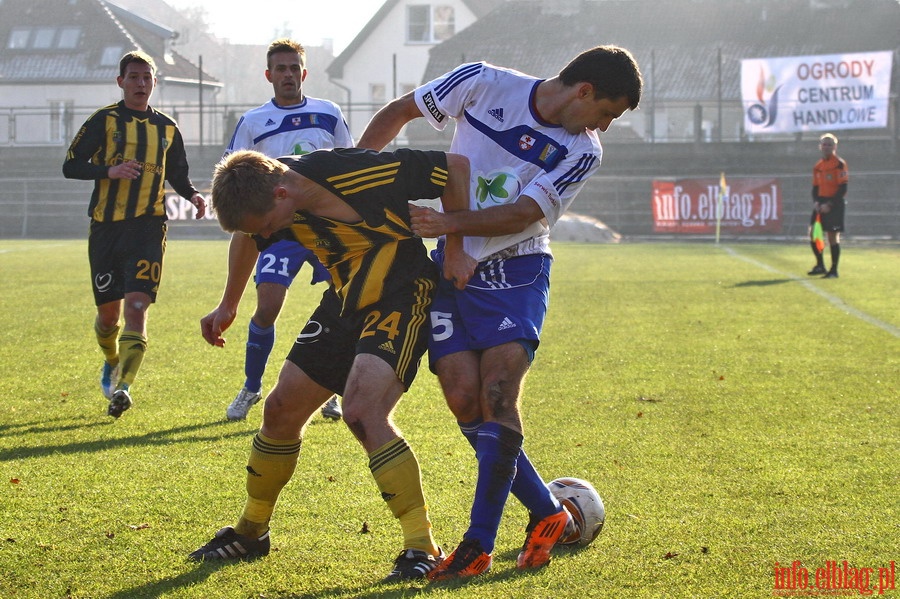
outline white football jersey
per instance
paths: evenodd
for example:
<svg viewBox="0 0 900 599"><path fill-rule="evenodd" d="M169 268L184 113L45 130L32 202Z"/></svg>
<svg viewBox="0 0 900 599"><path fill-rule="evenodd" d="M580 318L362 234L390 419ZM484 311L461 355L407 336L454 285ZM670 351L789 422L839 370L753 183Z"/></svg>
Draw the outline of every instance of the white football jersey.
<svg viewBox="0 0 900 599"><path fill-rule="evenodd" d="M300 104L292 106L281 106L275 103L274 99L245 113L240 120L225 152L226 156L235 151L243 149L257 150L271 157L305 154L320 149L331 149L337 147L351 147L355 145L340 108L329 100L305 97Z"/></svg>
<svg viewBox="0 0 900 599"><path fill-rule="evenodd" d="M495 237L465 237L464 247L467 253L479 260L500 252L507 256L549 252L549 230L568 208L588 177L598 169L601 161L602 149L596 132L587 130L578 134L568 133L563 127L543 122L534 110L534 93L542 80L513 70L478 62L463 65L415 90L414 96L420 110L433 127L442 131L452 117L457 122L450 151L468 156L472 169L471 210L513 202L521 195L526 195L538 203L546 217L517 234Z"/></svg>

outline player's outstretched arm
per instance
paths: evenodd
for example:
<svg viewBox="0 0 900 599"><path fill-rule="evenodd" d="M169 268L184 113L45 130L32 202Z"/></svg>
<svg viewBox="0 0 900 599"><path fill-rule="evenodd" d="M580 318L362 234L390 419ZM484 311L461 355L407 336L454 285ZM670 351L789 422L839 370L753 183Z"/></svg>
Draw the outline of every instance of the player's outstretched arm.
<svg viewBox="0 0 900 599"><path fill-rule="evenodd" d="M532 198L522 195L513 203L472 211L440 213L430 208L417 206L411 209L411 224L413 232L422 237L435 237L452 234L489 237L519 233L531 224L544 218L544 214L537 203Z"/></svg>
<svg viewBox="0 0 900 599"><path fill-rule="evenodd" d="M201 333L203 337L209 344L223 348L226 340L221 335L230 327L236 316L239 303L258 256L258 251L254 240L249 236L239 232L234 232L229 246L228 263L228 273L222 297L218 306L211 312L201 319Z"/></svg>
<svg viewBox="0 0 900 599"><path fill-rule="evenodd" d="M416 103L413 92L410 92L390 102L378 111L370 121L357 143L357 147L380 151L397 136L404 125L415 118L423 117Z"/></svg>

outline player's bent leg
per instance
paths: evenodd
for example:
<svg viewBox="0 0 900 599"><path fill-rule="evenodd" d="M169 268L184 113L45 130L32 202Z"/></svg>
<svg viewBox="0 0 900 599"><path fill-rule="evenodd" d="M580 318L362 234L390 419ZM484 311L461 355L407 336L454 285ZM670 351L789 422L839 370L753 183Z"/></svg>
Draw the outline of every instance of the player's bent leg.
<svg viewBox="0 0 900 599"><path fill-rule="evenodd" d="M288 289L286 286L276 283L264 282L257 285L257 308L251 319L259 326L265 328L275 324L285 301Z"/></svg>
<svg viewBox="0 0 900 599"><path fill-rule="evenodd" d="M479 367L481 379L480 401L485 420L494 420L514 430L522 431L521 420L519 412L519 399L530 362L523 346L517 342L511 342L486 349L482 353Z"/></svg>
<svg viewBox="0 0 900 599"><path fill-rule="evenodd" d="M243 513L235 529L237 533L248 537L259 538L268 528L268 524L281 491L291 478L299 456L303 429L310 416L330 392L315 383L297 366L290 362L285 362L276 385L265 400L262 425L259 433L254 437L248 462L246 483L247 497Z"/></svg>
<svg viewBox="0 0 900 599"><path fill-rule="evenodd" d="M279 439L297 438L313 413L332 395L331 391L321 386L310 378L300 367L289 361L285 361L280 371L277 383L265 399L263 411L263 418L260 431L267 436Z"/></svg>
<svg viewBox="0 0 900 599"><path fill-rule="evenodd" d="M404 387L391 366L379 357L371 354L362 353L357 355L349 373L342 399L343 403L344 421L369 454L400 435L391 419L391 414L404 392Z"/></svg>
<svg viewBox="0 0 900 599"><path fill-rule="evenodd" d="M248 325L248 335L245 351L245 360L244 364L245 378L244 385L226 410L227 420L244 420L251 409L262 398L262 379L266 369L267 363L275 343L276 335L275 322L281 310L288 288L281 284L264 281L257 286L257 308Z"/></svg>
<svg viewBox="0 0 900 599"><path fill-rule="evenodd" d="M391 414L405 389L391 365L375 355L362 353L357 355L349 373L343 397L344 420L369 455L369 467L378 488L392 513L399 523L403 534L403 549L386 580L422 578L436 566L442 558L442 554L433 537L423 490L419 465L414 453L391 420Z"/></svg>
<svg viewBox="0 0 900 599"><path fill-rule="evenodd" d="M459 422L470 422L482 420L481 407L479 396L481 382L479 374L480 370L478 353L471 351L463 351L447 355L438 359L435 364L435 369L448 407Z"/></svg>
<svg viewBox="0 0 900 599"><path fill-rule="evenodd" d="M332 393L313 381L297 365L286 361L279 375L278 382L266 399L261 431L254 437L246 469L247 500L237 526L221 528L212 540L190 554L193 560L250 559L266 555L269 550L269 523L280 493L292 476L299 456L304 425L316 410Z"/></svg>

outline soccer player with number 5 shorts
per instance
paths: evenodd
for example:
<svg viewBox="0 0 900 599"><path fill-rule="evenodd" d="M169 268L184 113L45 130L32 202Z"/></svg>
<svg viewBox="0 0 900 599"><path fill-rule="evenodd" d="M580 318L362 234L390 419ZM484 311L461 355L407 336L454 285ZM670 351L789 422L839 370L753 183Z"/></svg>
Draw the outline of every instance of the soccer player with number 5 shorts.
<svg viewBox="0 0 900 599"><path fill-rule="evenodd" d="M554 497L523 450L524 437L520 409L522 383L536 352L549 298L550 249L549 232L600 164L601 147L596 130L606 131L613 121L639 105L643 81L638 67L628 50L612 46L597 46L578 55L553 78L541 79L482 62L465 64L389 103L372 118L357 145L381 150L411 119L423 117L438 130L454 119L456 127L450 150L468 156L472 171L470 211L451 212L420 208L412 211L413 231L423 236L464 235L464 250L479 261L475 274L463 290L441 281L431 312L430 365L439 378L447 402L461 430L476 452L478 471L469 527L456 549L428 577L436 581L476 576L490 569L496 536L504 505L511 492L530 512L525 541L516 563L520 570L547 565L552 547L572 523L572 517ZM445 246L441 240L433 256L440 263Z"/></svg>

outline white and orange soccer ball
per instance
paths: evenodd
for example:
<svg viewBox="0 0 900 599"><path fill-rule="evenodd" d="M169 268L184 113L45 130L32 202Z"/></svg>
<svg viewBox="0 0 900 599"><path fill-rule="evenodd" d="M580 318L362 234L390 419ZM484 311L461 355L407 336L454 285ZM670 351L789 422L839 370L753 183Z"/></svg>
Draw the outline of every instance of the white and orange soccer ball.
<svg viewBox="0 0 900 599"><path fill-rule="evenodd" d="M575 530L561 538L558 543L565 545L578 545L585 546L589 544L598 536L602 529L605 521L605 507L602 499L593 486L585 480L569 477L564 477L551 481L548 486L553 494L570 512L575 522Z"/></svg>

